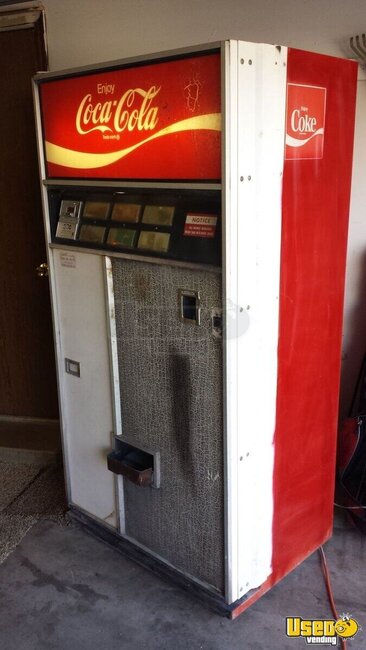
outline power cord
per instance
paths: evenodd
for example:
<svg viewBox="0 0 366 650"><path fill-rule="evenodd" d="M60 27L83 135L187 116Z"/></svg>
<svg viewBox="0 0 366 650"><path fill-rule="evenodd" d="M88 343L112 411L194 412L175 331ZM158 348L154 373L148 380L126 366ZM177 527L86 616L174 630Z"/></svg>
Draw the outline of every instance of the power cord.
<svg viewBox="0 0 366 650"><path fill-rule="evenodd" d="M334 502L334 506L336 506L336 507L348 510L355 510L366 509L366 506L346 506L338 504Z"/></svg>
<svg viewBox="0 0 366 650"><path fill-rule="evenodd" d="M333 615L336 621L340 618L335 604L331 583L330 576L327 564L325 553L322 545L319 549L319 553L320 555L322 568L325 581L325 584L329 600ZM341 638L341 646L342 650L347 650L347 644L346 640Z"/></svg>

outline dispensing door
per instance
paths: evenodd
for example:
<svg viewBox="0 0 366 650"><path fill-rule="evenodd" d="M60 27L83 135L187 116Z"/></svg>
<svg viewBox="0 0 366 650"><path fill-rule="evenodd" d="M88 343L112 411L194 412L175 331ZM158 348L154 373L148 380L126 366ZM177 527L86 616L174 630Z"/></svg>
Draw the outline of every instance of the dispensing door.
<svg viewBox="0 0 366 650"><path fill-rule="evenodd" d="M158 485L143 488L124 478L125 534L185 573L222 591L224 587L224 552L222 394L222 344L220 336L221 271L196 270L134 260L112 259L122 417L122 437L124 442L154 455L159 475Z"/></svg>

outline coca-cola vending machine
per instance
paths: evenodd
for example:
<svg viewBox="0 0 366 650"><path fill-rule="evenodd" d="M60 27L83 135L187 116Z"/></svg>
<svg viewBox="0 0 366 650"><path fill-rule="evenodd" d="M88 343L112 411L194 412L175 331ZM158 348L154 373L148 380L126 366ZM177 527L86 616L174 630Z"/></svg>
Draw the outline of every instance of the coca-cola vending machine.
<svg viewBox="0 0 366 650"><path fill-rule="evenodd" d="M78 69L37 75L34 82L45 226L49 257L66 482L72 516L141 562L154 566L205 599L213 608L235 617L331 536L344 279L353 140L356 63L279 46L228 41Z"/></svg>

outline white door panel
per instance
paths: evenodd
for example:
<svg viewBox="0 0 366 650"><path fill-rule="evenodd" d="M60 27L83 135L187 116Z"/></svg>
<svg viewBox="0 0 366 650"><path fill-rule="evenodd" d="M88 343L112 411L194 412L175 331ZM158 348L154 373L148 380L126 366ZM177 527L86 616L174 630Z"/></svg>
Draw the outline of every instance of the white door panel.
<svg viewBox="0 0 366 650"><path fill-rule="evenodd" d="M54 250L55 279L59 322L59 366L64 442L68 458L71 501L86 512L115 527L116 523L115 488L113 474L108 471L106 457L111 448L111 437L113 425L111 386L104 276L104 256L68 251ZM80 377L67 373L65 367L65 358L80 363Z"/></svg>

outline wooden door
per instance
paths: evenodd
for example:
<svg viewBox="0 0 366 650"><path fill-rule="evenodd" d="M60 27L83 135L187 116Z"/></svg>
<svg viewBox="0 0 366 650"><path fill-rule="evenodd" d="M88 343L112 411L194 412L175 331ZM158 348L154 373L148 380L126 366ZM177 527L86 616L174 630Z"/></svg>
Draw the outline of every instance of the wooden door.
<svg viewBox="0 0 366 650"><path fill-rule="evenodd" d="M36 267L46 260L36 144L31 78L38 71L47 69L42 17L31 28L0 32L0 255L0 415L51 419L58 418L57 391L48 278L37 276Z"/></svg>

